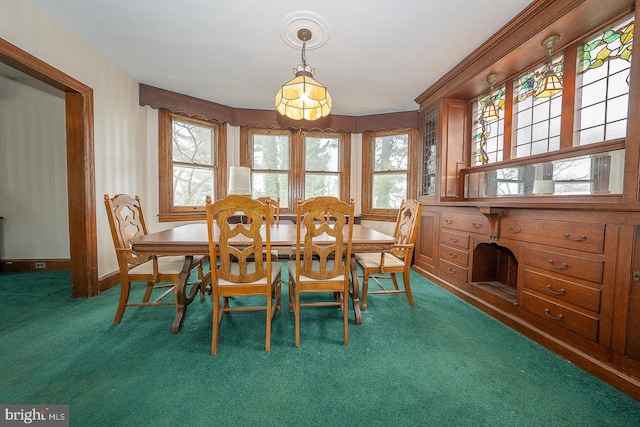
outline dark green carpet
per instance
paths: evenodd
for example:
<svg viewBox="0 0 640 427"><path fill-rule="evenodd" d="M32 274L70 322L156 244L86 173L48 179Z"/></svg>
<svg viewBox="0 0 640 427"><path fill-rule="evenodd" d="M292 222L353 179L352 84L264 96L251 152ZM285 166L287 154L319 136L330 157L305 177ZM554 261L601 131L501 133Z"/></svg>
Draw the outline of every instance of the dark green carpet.
<svg viewBox="0 0 640 427"><path fill-rule="evenodd" d="M120 287L90 299L71 300L68 272L0 273L0 404L69 404L71 426L151 426L288 425L543 426L640 426L640 403L553 354L412 272L415 306L410 308L404 295L370 296L362 325L354 325L351 312L350 345L343 347L340 311L333 308L303 310L300 348L294 348L293 316L286 308L274 318L271 353L264 353L264 313L235 313L222 321L218 356L210 357L211 323L211 299L193 302L180 335L169 333L175 308L127 308L121 325L112 325ZM287 290L284 282L283 298L286 302Z"/></svg>

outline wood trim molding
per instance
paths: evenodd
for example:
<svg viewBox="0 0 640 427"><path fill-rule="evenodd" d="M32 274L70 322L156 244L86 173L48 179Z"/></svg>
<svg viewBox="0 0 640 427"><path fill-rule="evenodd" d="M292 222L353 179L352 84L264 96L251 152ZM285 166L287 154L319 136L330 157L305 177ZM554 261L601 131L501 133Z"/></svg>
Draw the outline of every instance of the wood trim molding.
<svg viewBox="0 0 640 427"><path fill-rule="evenodd" d="M312 122L303 120L299 121L292 120L280 115L274 110L265 110L234 108L140 83L139 88L139 104L157 109L164 108L174 113L227 123L233 126L251 126L259 128L271 128L316 131L325 131L359 133L370 131L390 130L402 128L419 128L419 110L362 116L330 115Z"/></svg>
<svg viewBox="0 0 640 427"><path fill-rule="evenodd" d="M0 261L0 272L23 272L46 271L54 271L69 270L71 266L70 259L4 259ZM46 265L40 269L40 267L36 268L36 263L42 263Z"/></svg>
<svg viewBox="0 0 640 427"><path fill-rule="evenodd" d="M635 4L635 0L609 0L605 8L600 0L569 0L565 1L543 0L536 0L437 81L418 96L415 100L420 106L421 110L445 97L469 100L488 90L488 85L485 79L488 74L498 74L500 82L510 79L523 70L545 62L546 53L539 43L549 34L561 34L561 41L554 51L560 51L579 40L586 33L632 10Z"/></svg>
<svg viewBox="0 0 640 427"><path fill-rule="evenodd" d="M70 265L73 297L89 297L99 294L97 271L98 258L97 248L94 147L94 122L93 89L5 40L0 38L0 61L49 85L65 92L66 112L68 204L69 214Z"/></svg>

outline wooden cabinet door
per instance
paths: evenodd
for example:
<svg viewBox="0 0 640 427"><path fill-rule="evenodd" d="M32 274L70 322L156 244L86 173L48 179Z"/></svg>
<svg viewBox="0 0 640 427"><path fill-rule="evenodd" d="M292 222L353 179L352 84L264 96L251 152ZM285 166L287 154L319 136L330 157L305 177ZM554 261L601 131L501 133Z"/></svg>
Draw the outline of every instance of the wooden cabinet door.
<svg viewBox="0 0 640 427"><path fill-rule="evenodd" d="M627 328L627 347L626 351L628 356L633 359L640 361L640 227L635 227L635 234L632 263L631 267L632 275L631 292L630 296L629 313Z"/></svg>
<svg viewBox="0 0 640 427"><path fill-rule="evenodd" d="M442 159L442 174L441 185L442 187L441 196L445 198L456 198L463 195L458 195L458 172L460 168L467 166L466 158L467 146L466 142L468 102L459 100L448 99L444 101L443 133L442 135L444 147L441 150L443 154Z"/></svg>
<svg viewBox="0 0 640 427"><path fill-rule="evenodd" d="M436 213L422 210L418 233L418 237L416 241L416 249L414 252L415 263L422 268L431 267L435 267L436 263L438 239L437 240L436 227L437 223L436 218Z"/></svg>

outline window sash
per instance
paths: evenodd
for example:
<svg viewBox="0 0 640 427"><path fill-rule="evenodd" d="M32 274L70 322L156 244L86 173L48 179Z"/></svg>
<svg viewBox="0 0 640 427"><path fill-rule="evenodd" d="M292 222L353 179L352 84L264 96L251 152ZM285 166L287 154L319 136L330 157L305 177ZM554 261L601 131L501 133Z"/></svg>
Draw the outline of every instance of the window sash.
<svg viewBox="0 0 640 427"><path fill-rule="evenodd" d="M172 113L164 109L159 109L159 221L204 220L206 195L215 199L222 197L226 188L226 175L221 172L226 169L226 153L223 146L219 144L219 140L226 140L226 128L217 123ZM210 146L205 150L206 154L174 155L174 121L194 125L198 127L211 129L211 135ZM187 178L182 181L176 180L182 173ZM203 163L208 158L211 163ZM188 161L191 157L195 161ZM190 185L198 188L189 188Z"/></svg>

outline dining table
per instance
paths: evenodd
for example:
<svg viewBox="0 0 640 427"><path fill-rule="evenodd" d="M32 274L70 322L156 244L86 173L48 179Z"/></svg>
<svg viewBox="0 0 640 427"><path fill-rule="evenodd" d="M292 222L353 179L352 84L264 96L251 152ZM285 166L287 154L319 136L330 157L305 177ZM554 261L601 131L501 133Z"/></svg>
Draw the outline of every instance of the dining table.
<svg viewBox="0 0 640 427"><path fill-rule="evenodd" d="M133 251L137 254L143 256L147 255L168 256L175 255L186 256L188 260L199 255L209 255L209 244L207 223L189 223L165 230L151 233L133 238L130 243ZM379 252L390 250L396 242L395 238L366 226L354 223L352 237L352 253ZM189 274L183 274L175 287L176 309L176 315L172 327L172 333L180 333L187 310L188 305L192 302L200 289L196 283L188 292ZM285 250L295 250L297 231L297 227L294 223L282 223L270 225L270 241L272 249ZM356 263L352 259L350 265L352 277L349 294L352 300L356 324L361 324L362 320L359 298L359 288ZM216 224L213 235L213 241L217 243L219 236L219 230ZM344 227L345 239L349 228ZM263 237L267 236L263 225Z"/></svg>

